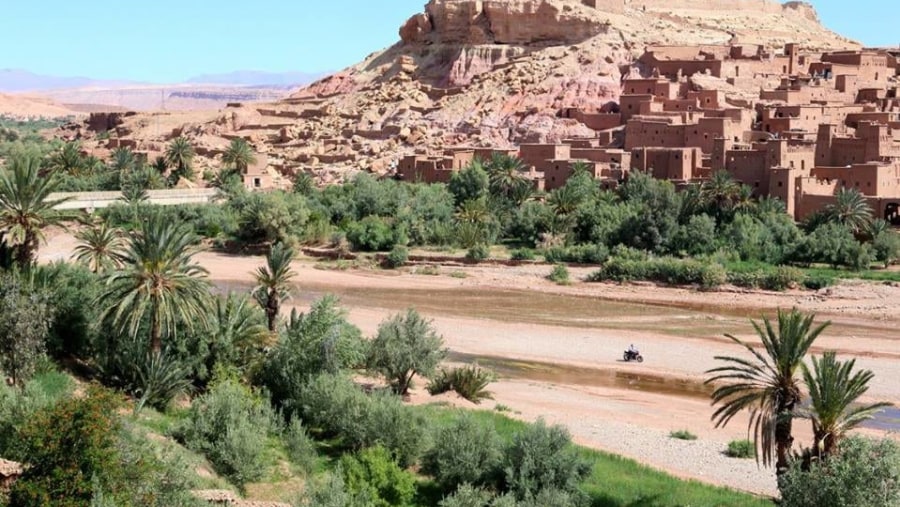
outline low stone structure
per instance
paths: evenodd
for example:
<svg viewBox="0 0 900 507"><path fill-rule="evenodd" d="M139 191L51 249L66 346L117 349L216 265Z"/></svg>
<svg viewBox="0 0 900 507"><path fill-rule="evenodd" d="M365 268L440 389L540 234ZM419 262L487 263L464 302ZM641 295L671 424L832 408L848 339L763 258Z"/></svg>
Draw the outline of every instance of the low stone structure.
<svg viewBox="0 0 900 507"><path fill-rule="evenodd" d="M24 470L23 466L19 463L0 458L0 491L8 491L12 485L22 474Z"/></svg>

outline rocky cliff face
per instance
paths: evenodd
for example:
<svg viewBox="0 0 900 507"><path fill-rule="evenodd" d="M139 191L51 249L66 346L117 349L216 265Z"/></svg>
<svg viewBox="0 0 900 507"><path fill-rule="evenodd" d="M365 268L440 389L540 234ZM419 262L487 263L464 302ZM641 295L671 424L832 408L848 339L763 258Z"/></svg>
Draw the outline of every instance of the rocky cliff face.
<svg viewBox="0 0 900 507"><path fill-rule="evenodd" d="M810 5L795 1L784 5L770 0L431 0L422 12L414 15L399 29L400 42L354 66L305 87L278 104L252 107L260 116L238 126L224 114L182 129L208 145L212 154L218 138L238 134L249 138L283 170L322 173L324 169L384 171L402 155L414 152L436 152L445 147L463 145L502 146L516 143L554 141L574 135L592 135L587 127L560 114L565 108L603 109L620 97L622 76L643 72L634 60L650 45L760 44L776 49L791 41L811 50L853 48L856 44L823 28ZM132 120L131 135L139 136L141 120ZM165 141L165 136L158 136L146 143Z"/></svg>
<svg viewBox="0 0 900 507"><path fill-rule="evenodd" d="M424 13L413 16L400 30L401 40L406 44L428 42L434 43L478 45L483 44L564 44L580 42L601 32L605 26L587 7L578 3L552 2L541 0L513 0L509 1L489 0L446 0L429 2Z"/></svg>

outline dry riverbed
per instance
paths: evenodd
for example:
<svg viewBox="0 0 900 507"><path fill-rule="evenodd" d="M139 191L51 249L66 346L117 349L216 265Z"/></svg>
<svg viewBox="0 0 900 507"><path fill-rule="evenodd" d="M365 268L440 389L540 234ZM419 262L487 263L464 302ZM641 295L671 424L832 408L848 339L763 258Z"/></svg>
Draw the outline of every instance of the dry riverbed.
<svg viewBox="0 0 900 507"><path fill-rule="evenodd" d="M578 443L630 457L677 475L766 495L776 494L774 473L757 467L755 461L728 458L722 454L728 441L747 437L746 419L736 419L726 428L713 427L707 387L702 385L705 371L717 364L713 356L740 354L740 349L723 336L727 332L752 341L755 337L747 319L791 307L816 312L835 323L818 342L816 352L833 349L858 359L858 365L876 373L869 395L872 399L900 402L900 334L900 288L887 284L847 282L824 291L775 293L739 291L702 292L644 285L584 284L558 286L544 279L550 266L439 267L433 275L415 274L416 268L400 271L327 269L333 265L304 258L296 262L297 290L292 304L302 310L323 293L336 293L348 309L351 321L369 335L388 314L413 306L433 320L458 363L476 360L500 373L500 380L491 386L496 401L483 404L488 410L499 404L512 410L509 415L527 420L544 419L567 426ZM263 262L262 257L245 257L206 252L197 256L220 290L246 290L252 282L252 271ZM69 235L57 234L41 249L41 260L67 259L75 243ZM638 345L647 360L641 365L621 362L622 350L632 343ZM669 439L668 432L685 428L700 437L695 442ZM413 402L426 403L433 400L420 390L413 397ZM591 269L572 268L573 280L586 276ZM797 440L808 443L809 433L801 423ZM453 403L471 407L467 402L450 398ZM866 429L870 433L884 434L882 430Z"/></svg>

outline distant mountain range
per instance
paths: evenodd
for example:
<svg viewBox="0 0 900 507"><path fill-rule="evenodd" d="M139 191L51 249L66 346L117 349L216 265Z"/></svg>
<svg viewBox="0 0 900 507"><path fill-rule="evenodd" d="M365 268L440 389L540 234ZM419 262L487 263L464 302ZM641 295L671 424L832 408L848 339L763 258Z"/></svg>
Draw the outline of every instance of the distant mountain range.
<svg viewBox="0 0 900 507"><path fill-rule="evenodd" d="M325 74L318 74L299 72L284 72L280 73L248 70L241 70L228 73L218 74L205 74L188 79L185 83L198 84L213 84L239 86L270 86L289 87L309 84Z"/></svg>
<svg viewBox="0 0 900 507"><path fill-rule="evenodd" d="M70 77L43 75L20 69L0 69L0 92L12 93L29 92L39 92L53 90L68 90L82 88L114 88L140 86L161 86L161 85L130 81L100 80L84 77ZM299 72L288 72L280 73L259 71L241 70L228 73L200 75L189 79L182 83L171 84L197 84L231 86L275 87L284 88L304 85L313 81L322 75Z"/></svg>
<svg viewBox="0 0 900 507"><path fill-rule="evenodd" d="M0 92L14 93L23 92L33 92L60 89L80 88L96 86L120 86L134 84L123 81L107 81L97 80L85 77L65 77L36 74L22 69L0 69Z"/></svg>

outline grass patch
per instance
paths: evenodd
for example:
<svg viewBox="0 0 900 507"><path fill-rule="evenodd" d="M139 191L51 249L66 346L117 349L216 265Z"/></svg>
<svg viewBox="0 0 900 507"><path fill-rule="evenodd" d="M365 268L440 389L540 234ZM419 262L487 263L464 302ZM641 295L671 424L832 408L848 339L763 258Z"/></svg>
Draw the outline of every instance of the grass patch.
<svg viewBox="0 0 900 507"><path fill-rule="evenodd" d="M669 433L670 438L688 441L692 441L697 440L698 437L694 434L687 430L676 430Z"/></svg>
<svg viewBox="0 0 900 507"><path fill-rule="evenodd" d="M417 275L432 276L439 276L441 273L439 266L431 265L421 266L414 270L413 274Z"/></svg>
<svg viewBox="0 0 900 507"><path fill-rule="evenodd" d="M458 279L464 279L468 277L467 273L463 271L457 270L458 271L454 271L450 272L448 276Z"/></svg>
<svg viewBox="0 0 900 507"><path fill-rule="evenodd" d="M745 439L741 440L736 440L729 442L728 446L724 454L729 457L745 459L754 458L756 454L754 445L752 441Z"/></svg>

